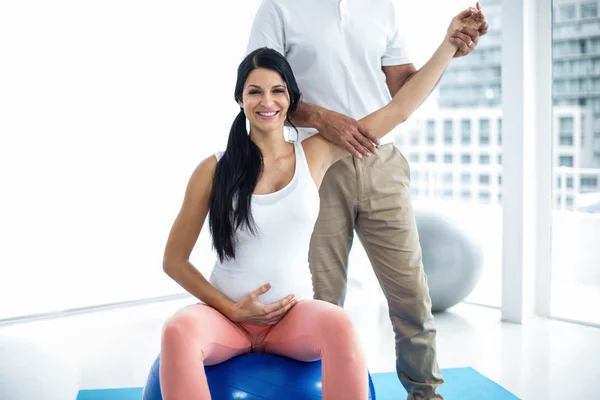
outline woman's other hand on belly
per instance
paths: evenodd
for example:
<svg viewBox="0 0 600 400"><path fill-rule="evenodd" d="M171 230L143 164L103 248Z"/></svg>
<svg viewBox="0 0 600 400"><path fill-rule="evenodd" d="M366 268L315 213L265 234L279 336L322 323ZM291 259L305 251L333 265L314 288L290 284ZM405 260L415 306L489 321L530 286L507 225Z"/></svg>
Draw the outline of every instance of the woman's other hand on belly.
<svg viewBox="0 0 600 400"><path fill-rule="evenodd" d="M295 296L291 294L273 303L264 304L259 301L258 297L271 289L271 285L267 283L249 294L240 301L236 303L230 318L234 322L240 322L263 326L276 324L287 312L291 307L297 303Z"/></svg>

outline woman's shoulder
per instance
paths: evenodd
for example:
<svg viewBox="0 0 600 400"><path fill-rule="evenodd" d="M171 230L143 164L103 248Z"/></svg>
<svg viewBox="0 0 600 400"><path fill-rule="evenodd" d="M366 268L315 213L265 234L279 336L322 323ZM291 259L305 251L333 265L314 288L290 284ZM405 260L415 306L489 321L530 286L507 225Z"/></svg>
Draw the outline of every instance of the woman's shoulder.
<svg viewBox="0 0 600 400"><path fill-rule="evenodd" d="M213 179L217 165L217 158L216 154L212 154L204 159L198 164L194 170L190 179L190 183L194 186L206 187L208 183L212 184Z"/></svg>
<svg viewBox="0 0 600 400"><path fill-rule="evenodd" d="M326 154L329 148L329 142L319 134L315 134L303 140L298 144L304 152L307 160L314 160L314 161L322 159Z"/></svg>
<svg viewBox="0 0 600 400"><path fill-rule="evenodd" d="M215 169L219 160L222 156L224 152L219 152L212 154L201 161L196 168L197 170L201 170L203 172L210 172L208 171L214 172Z"/></svg>

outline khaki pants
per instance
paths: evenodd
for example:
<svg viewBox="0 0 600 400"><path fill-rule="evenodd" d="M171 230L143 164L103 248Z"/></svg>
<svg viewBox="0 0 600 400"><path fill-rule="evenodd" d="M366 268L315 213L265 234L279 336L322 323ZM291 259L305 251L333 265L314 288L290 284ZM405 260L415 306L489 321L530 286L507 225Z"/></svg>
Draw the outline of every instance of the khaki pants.
<svg viewBox="0 0 600 400"><path fill-rule="evenodd" d="M436 335L427 281L422 264L421 250L410 195L410 180L408 163L393 143L379 147L379 154L363 159L348 157L334 164L327 173L320 188L321 208L311 241L309 259L316 299L327 301L343 307L346 293L348 258L355 231L365 250L388 303L391 321L394 329L398 377L408 392L408 400L441 399L436 389L443 381L436 359L435 339Z"/></svg>

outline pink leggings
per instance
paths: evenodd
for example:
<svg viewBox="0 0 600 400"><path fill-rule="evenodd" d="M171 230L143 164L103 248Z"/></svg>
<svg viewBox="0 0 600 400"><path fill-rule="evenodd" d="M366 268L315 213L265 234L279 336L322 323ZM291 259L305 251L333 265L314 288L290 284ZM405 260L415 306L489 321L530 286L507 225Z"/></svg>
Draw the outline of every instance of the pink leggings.
<svg viewBox="0 0 600 400"><path fill-rule="evenodd" d="M251 352L266 352L280 355L303 361L322 360L322 397L327 400L364 400L368 398L368 382L367 367L351 320L340 307L318 300L305 300L297 303L276 325L262 326L233 322L211 307L200 304L187 306L180 310L165 323L162 338L160 376L162 395L165 400L209 400L210 396L204 366L218 364L240 354Z"/></svg>

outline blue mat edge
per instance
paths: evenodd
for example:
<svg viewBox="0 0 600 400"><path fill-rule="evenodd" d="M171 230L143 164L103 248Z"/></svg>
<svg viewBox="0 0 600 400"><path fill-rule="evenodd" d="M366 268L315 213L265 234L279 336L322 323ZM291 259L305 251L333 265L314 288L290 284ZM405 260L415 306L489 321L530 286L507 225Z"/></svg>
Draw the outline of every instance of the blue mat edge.
<svg viewBox="0 0 600 400"><path fill-rule="evenodd" d="M481 373L472 367L458 367L454 368L446 368L441 371L446 382L439 389L440 393L447 399L456 399L459 394L463 400L521 400L517 396L496 382ZM406 393L394 372L372 374L377 400L388 400L395 397L400 393ZM456 382L461 380L461 384L465 385L470 389L470 393L456 393Z"/></svg>
<svg viewBox="0 0 600 400"><path fill-rule="evenodd" d="M139 387L132 387L128 388L91 389L80 390L76 400L106 400L110 395L110 398L117 396L114 400L119 400L140 399L141 397L143 388ZM453 376L457 374L463 375L465 372L469 374L471 379L475 378L485 382L486 385L494 386L495 391L501 392L506 399L510 398L518 400L518 397L497 383L471 367L459 367L455 368L450 368L442 369L442 374L445 376L449 374ZM390 381L395 382L394 386L402 389L398 380L395 372L381 372L371 374L377 393L378 383L382 384L386 381ZM440 391L443 395L445 385L441 385Z"/></svg>

